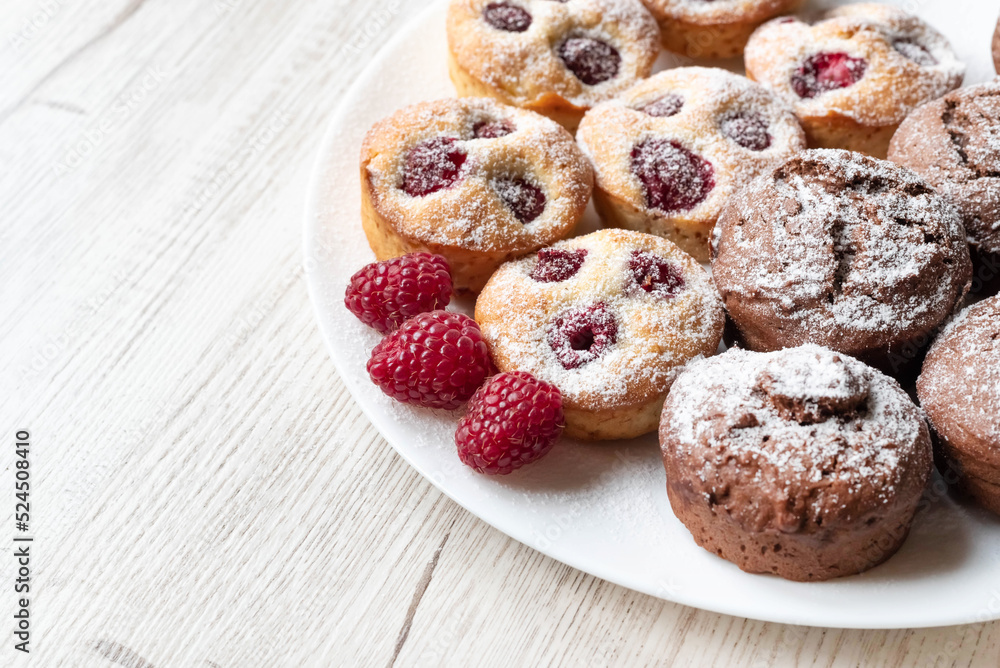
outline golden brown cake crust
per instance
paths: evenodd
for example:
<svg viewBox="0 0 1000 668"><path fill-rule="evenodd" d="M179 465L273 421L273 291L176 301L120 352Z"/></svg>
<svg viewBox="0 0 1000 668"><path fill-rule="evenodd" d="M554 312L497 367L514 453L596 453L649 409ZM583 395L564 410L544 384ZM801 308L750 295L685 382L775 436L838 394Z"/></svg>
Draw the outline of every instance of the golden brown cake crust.
<svg viewBox="0 0 1000 668"><path fill-rule="evenodd" d="M361 149L362 221L371 247L380 260L420 249L445 255L451 265L456 290L477 292L500 263L537 250L569 235L584 212L589 199L593 178L591 167L567 131L553 121L532 112L502 105L487 99L463 98L420 103L399 111L371 127ZM466 157L455 185L423 196L411 196L402 189L407 152L420 144L443 137L451 138ZM497 183L509 178L524 179L545 193L545 209L532 221L524 224L514 216L499 194ZM513 131L498 138L476 138L474 128L482 122L507 122Z"/></svg>
<svg viewBox="0 0 1000 668"><path fill-rule="evenodd" d="M789 105L765 88L740 76L715 68L689 67L663 71L636 85L615 100L600 104L587 114L578 132L578 142L594 164L596 173L595 205L608 225L656 234L669 239L700 261L708 261L708 239L723 205L741 186L805 148L804 134ZM693 208L684 211L668 212L648 206L644 187L632 166L632 151L638 143L651 137L675 141L712 164L714 186L703 201ZM753 114L764 120L771 144L763 150L754 150L741 145L723 133L722 122L743 111ZM683 103L678 112L669 116L653 116L639 110L667 95L674 96Z"/></svg>
<svg viewBox="0 0 1000 668"><path fill-rule="evenodd" d="M563 123L572 131L585 111L597 102L611 98L650 73L660 48L658 25L639 0L575 0L568 4L549 0L512 0L506 3L522 9L531 16L530 26L522 32L508 32L491 27L483 18L484 9L495 0L451 0L447 20L451 76L459 95L491 96L505 103L534 110ZM558 54L559 46L570 37L590 37L610 44L621 55L617 74L606 81L592 85L585 84L568 69Z"/></svg>
<svg viewBox="0 0 1000 668"><path fill-rule="evenodd" d="M692 358L714 354L721 339L724 320L721 304L706 272L689 256L665 239L626 230L604 230L558 243L550 250L570 254L583 254L576 272L564 280L544 282L535 278L543 260L537 255L506 264L492 277L476 303L476 317L500 371L523 370L557 386L562 393L569 437L596 439L631 438L656 429L663 400L677 371ZM576 365L561 355L573 355L577 349L561 349L554 332L560 322L570 321L574 312L594 313L595 308L613 324L613 343ZM646 292L638 283L632 262L636 253L660 258L680 281L675 293Z"/></svg>
<svg viewBox="0 0 1000 668"><path fill-rule="evenodd" d="M773 20L760 27L750 39L745 52L745 62L748 77L769 86L793 105L813 147L861 150L884 159L893 131L914 108L961 85L965 69L944 37L920 19L894 7L870 3L858 3L841 7L827 14L825 20L812 25L793 19ZM793 75L810 56L820 53L841 53L867 63L863 75L854 85L823 92L812 97L800 97L793 84ZM905 54L904 50L917 59L927 59L923 64Z"/></svg>
<svg viewBox="0 0 1000 668"><path fill-rule="evenodd" d="M461 66L453 54L449 51L448 60L450 77L459 97L491 97L505 104L516 106L544 115L558 123L571 133L575 133L587 109L575 105L555 93L544 94L531 101L519 105L511 98L478 80Z"/></svg>
<svg viewBox="0 0 1000 668"><path fill-rule="evenodd" d="M717 0L713 2L705 2L701 0L642 0L659 23L664 49L693 58L728 58L741 55L752 32L763 23L775 17L793 12L802 4L802 0Z"/></svg>
<svg viewBox="0 0 1000 668"><path fill-rule="evenodd" d="M930 434L919 410L894 380L850 357L813 345L762 354L733 348L718 357L693 363L677 378L665 403L659 432L671 507L700 545L751 573L772 573L791 580L816 581L863 572L891 556L904 541L932 468Z"/></svg>

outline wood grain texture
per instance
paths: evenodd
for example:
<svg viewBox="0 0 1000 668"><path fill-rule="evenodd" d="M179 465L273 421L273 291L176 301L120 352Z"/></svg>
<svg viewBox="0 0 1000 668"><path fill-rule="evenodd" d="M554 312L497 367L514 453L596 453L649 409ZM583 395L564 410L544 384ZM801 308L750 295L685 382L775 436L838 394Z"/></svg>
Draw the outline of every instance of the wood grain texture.
<svg viewBox="0 0 1000 668"><path fill-rule="evenodd" d="M0 203L0 300L0 411L7 446L16 428L32 431L34 562L32 655L14 653L10 623L0 632L2 665L129 667L362 665L995 666L1000 662L1000 623L922 631L865 632L812 629L748 621L673 605L584 575L505 537L452 503L399 459L358 410L333 368L312 318L301 266L301 220L310 166L331 111L375 50L427 2L318 0L97 0L6 2L0 15ZM9 542L13 502L2 503L0 533ZM6 620L14 598L6 584L0 590L0 612ZM4 445L4 490L9 489L14 454ZM4 584L14 576L12 559L0 558Z"/></svg>

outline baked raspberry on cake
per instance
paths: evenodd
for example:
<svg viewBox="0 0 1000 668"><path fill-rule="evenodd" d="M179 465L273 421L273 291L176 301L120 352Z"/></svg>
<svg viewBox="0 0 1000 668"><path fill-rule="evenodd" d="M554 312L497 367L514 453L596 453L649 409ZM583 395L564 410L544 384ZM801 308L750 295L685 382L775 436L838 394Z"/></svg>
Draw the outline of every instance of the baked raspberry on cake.
<svg viewBox="0 0 1000 668"><path fill-rule="evenodd" d="M929 431L921 413L896 381L852 358L812 345L769 353L733 349L713 358L692 363L678 376L665 403L659 434L671 508L699 545L751 573L767 573L797 581L818 581L860 573L892 557L906 538L933 466Z"/></svg>
<svg viewBox="0 0 1000 668"><path fill-rule="evenodd" d="M578 133L578 141L594 165L596 175L595 206L607 225L652 233L669 239L700 261L708 261L708 239L723 206L735 191L763 172L805 148L805 136L789 105L763 86L721 69L690 67L664 71L632 87L615 100L598 105L586 115Z"/></svg>
<svg viewBox="0 0 1000 668"><path fill-rule="evenodd" d="M990 82L959 89L920 107L907 117L893 137L889 149L889 159L916 172L942 193L950 198L960 211L972 250L977 280L987 284L998 275L1000 266L1000 79Z"/></svg>
<svg viewBox="0 0 1000 668"><path fill-rule="evenodd" d="M726 205L713 236L713 275L741 346L760 351L773 351L813 342L847 354L892 373L903 372L929 342L933 332L960 306L970 287L972 268L961 218L954 206L917 175L890 162L847 151L824 149L805 151L744 188Z"/></svg>
<svg viewBox="0 0 1000 668"><path fill-rule="evenodd" d="M763 23L775 17L793 12L802 4L802 0L642 0L659 23L664 49L693 58L730 58L741 54L752 32Z"/></svg>
<svg viewBox="0 0 1000 668"><path fill-rule="evenodd" d="M812 147L850 149L885 159L892 133L914 108L960 86L966 70L945 38L922 20L898 8L869 2L842 6L826 14L826 19L812 25L788 17L767 22L752 35L744 52L747 76L768 86L793 104Z"/></svg>
<svg viewBox="0 0 1000 668"><path fill-rule="evenodd" d="M716 353L725 323L722 307L708 275L695 260L669 241L647 234L622 230L605 230L565 241L530 256L504 265L493 276L477 300L475 315L500 371L524 371L557 387L562 394L567 436L588 439L631 438L655 430L663 403L675 374L691 359Z"/></svg>
<svg viewBox="0 0 1000 668"><path fill-rule="evenodd" d="M963 311L942 333L929 351L917 384L917 393L922 407L928 415L938 448L938 461L946 480L953 483L986 509L1000 516L1000 296L995 296Z"/></svg>
<svg viewBox="0 0 1000 668"><path fill-rule="evenodd" d="M592 189L592 169L569 133L556 123L540 115L485 99L465 98L420 103L401 110L376 124L368 133L361 149L362 221L369 244L379 260L417 251L435 252L448 260L456 292L477 292L501 263L545 247L569 235L585 210Z"/></svg>
<svg viewBox="0 0 1000 668"><path fill-rule="evenodd" d="M484 96L545 114L574 132L585 111L598 102L611 98L650 73L659 51L659 33L655 20L638 0L451 0L447 20L450 74L459 96Z"/></svg>

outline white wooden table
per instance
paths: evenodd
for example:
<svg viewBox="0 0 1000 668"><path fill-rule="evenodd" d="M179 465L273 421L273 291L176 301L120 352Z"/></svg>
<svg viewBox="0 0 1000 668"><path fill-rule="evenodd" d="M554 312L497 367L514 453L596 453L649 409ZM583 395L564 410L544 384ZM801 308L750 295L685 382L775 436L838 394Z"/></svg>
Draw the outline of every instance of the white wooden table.
<svg viewBox="0 0 1000 668"><path fill-rule="evenodd" d="M333 369L314 323L300 264L302 213L309 170L328 116L352 80L387 38L427 2L319 0L3 0L0 12L0 353L2 447L0 593L0 665L167 667L171 666L430 665L609 665L998 666L1000 623L918 631L863 632L790 627L722 616L660 601L584 575L509 539L452 503L398 458L362 415ZM30 655L15 651L14 535L31 534ZM31 522L28 534L14 531L15 433L30 431Z"/></svg>

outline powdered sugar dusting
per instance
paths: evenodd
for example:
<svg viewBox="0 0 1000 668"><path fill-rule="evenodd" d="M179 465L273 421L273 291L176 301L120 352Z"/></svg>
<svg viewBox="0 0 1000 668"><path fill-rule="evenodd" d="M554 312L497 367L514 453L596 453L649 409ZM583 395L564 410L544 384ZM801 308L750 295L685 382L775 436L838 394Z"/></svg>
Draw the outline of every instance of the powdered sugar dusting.
<svg viewBox="0 0 1000 668"><path fill-rule="evenodd" d="M361 157L372 185L372 195L381 214L393 222L399 231L422 242L456 245L474 250L497 251L534 248L562 237L581 215L590 193L591 172L572 137L553 121L534 113L501 105L489 100L467 98L423 103L403 109L370 129ZM445 188L421 190L425 195L413 196L402 187L407 179L407 157L415 147L440 147L436 153L427 151L427 161L436 156L442 167L427 166L428 173L446 173L455 162L450 156L459 151L464 156L460 168ZM476 130L488 123L511 129L500 136L477 137Z"/></svg>
<svg viewBox="0 0 1000 668"><path fill-rule="evenodd" d="M967 289L968 266L963 227L956 210L915 175L890 163L843 151L811 150L751 184L734 200L718 226L713 240L718 256L713 263L717 284L724 293L773 302L786 317L799 321L804 331L827 332L838 330L883 332L889 335L923 325L933 326L947 316ZM941 280L926 281L930 271Z"/></svg>
<svg viewBox="0 0 1000 668"><path fill-rule="evenodd" d="M960 89L920 107L903 122L890 144L889 159L917 172L953 201L963 215L963 221L971 244L989 253L1000 253L1000 79Z"/></svg>
<svg viewBox="0 0 1000 668"><path fill-rule="evenodd" d="M822 117L832 112L873 127L898 124L918 105L948 92L961 84L965 69L948 42L941 34L918 18L896 7L867 3L859 3L838 8L827 14L827 19L812 26L797 20L773 20L756 31L746 47L746 69L752 78L769 86L796 106L796 112L803 117ZM796 74L804 63L819 54L843 54L854 62L864 64L863 77L856 83L847 87L830 89L813 97L803 98L795 89Z"/></svg>
<svg viewBox="0 0 1000 668"><path fill-rule="evenodd" d="M736 190L770 167L805 148L804 134L790 107L767 89L740 76L718 69L698 67L685 67L661 72L638 84L615 100L598 105L585 116L578 133L578 142L595 165L598 187L642 211L654 207L641 177L644 172L672 171L679 164L700 165L707 162L711 172L709 188L708 169L695 170L685 178L673 179L677 184L686 184L687 196L683 192L673 199L685 202L688 206L659 213L680 219L703 221L709 225L713 224L723 206ZM754 136L740 136L741 141L734 140L732 123L735 118L755 119L754 123L741 122ZM678 109L674 114L651 115L644 110L664 99L670 101L669 110ZM635 150L640 146L663 146L662 150L641 152L646 159L637 162ZM681 149L697 159L675 160Z"/></svg>
<svg viewBox="0 0 1000 668"><path fill-rule="evenodd" d="M918 386L921 402L926 408L936 428L945 427L945 436L954 436L954 429L948 429L947 425L957 422L965 432L990 443L1000 458L1000 295L965 309L945 328L929 353Z"/></svg>
<svg viewBox="0 0 1000 668"><path fill-rule="evenodd" d="M813 497L801 501L812 504L846 504L851 496L867 489L883 502L890 500L913 462L930 463L929 443L921 414L894 380L854 359L817 346L809 345L773 353L756 353L734 348L715 358L693 362L675 382L668 397L664 427L681 457L706 457L700 471L702 481L712 481L725 459L754 473L754 482L788 490L792 498L805 486L826 481ZM864 397L858 404L817 422L801 423L782 414L762 386L763 376L778 374L778 384L797 396L819 400L830 395L842 396L845 388ZM812 369L807 375L799 373L806 365Z"/></svg>
<svg viewBox="0 0 1000 668"><path fill-rule="evenodd" d="M532 17L531 25L523 32L504 32L493 29L480 18L486 0L453 0L449 8L449 43L459 65L479 80L490 85L511 102L520 105L530 104L552 94L557 94L578 107L587 108L599 101L611 98L649 73L660 47L657 24L639 0L574 0L570 2L555 2L551 0L520 0L518 4L524 7ZM591 50L582 51L587 40L600 43L616 52L617 58L591 58ZM583 59L594 66L590 69L601 74L593 78L576 76L566 62ZM565 46L570 52L561 56Z"/></svg>
<svg viewBox="0 0 1000 668"><path fill-rule="evenodd" d="M588 405L603 408L624 405L638 405L665 391L681 366L695 356L714 354L721 336L722 320L721 304L707 274L693 260L670 243L649 235L618 230L606 230L556 244L558 249L588 251L580 269L564 282L540 282L531 278L538 260L534 255L505 265L495 274L478 299L476 316L501 368L525 370L559 387L568 406ZM575 310L597 307L617 324L613 343L580 365L566 365L551 344L550 331L557 317ZM647 292L637 284L631 265L635 250L652 252L676 266L684 280L682 289L668 297L655 290Z"/></svg>
<svg viewBox="0 0 1000 668"><path fill-rule="evenodd" d="M815 354L817 346L808 346L772 360L770 364L777 367L777 373L769 375L768 392L808 404L815 401L817 397L844 399L856 396L867 382L856 373L856 368L842 362L843 358L833 354Z"/></svg>
<svg viewBox="0 0 1000 668"><path fill-rule="evenodd" d="M647 5L657 14L670 18L677 18L692 22L702 22L709 25L730 22L761 20L784 11L788 11L798 4L796 0L646 0Z"/></svg>

